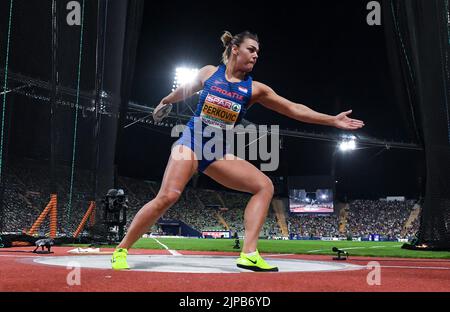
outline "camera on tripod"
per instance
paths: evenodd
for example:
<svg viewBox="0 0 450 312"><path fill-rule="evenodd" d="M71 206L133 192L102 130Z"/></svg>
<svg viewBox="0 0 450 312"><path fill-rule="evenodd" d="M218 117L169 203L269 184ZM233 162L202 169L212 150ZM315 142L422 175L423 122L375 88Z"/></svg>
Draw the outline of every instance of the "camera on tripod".
<svg viewBox="0 0 450 312"><path fill-rule="evenodd" d="M123 209L128 207L128 200L124 193L125 192L121 189L110 189L107 193L107 194L103 200L103 203L105 207L105 209L111 212L116 213L114 212L119 212Z"/></svg>
<svg viewBox="0 0 450 312"><path fill-rule="evenodd" d="M104 217L103 223L104 223L107 229L109 242L114 242L122 240L124 233L124 227L127 222L126 214L127 214L128 203L128 199L123 190L124 189L110 189L107 194L102 201L103 205Z"/></svg>

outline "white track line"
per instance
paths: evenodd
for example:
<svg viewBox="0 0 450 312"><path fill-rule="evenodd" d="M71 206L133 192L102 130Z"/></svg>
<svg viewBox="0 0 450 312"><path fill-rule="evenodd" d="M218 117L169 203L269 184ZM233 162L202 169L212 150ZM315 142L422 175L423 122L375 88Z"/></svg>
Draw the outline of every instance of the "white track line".
<svg viewBox="0 0 450 312"><path fill-rule="evenodd" d="M395 245L391 246L376 246L368 247L369 249L384 248L397 248L402 246L404 245Z"/></svg>
<svg viewBox="0 0 450 312"><path fill-rule="evenodd" d="M176 256L181 256L181 254L174 250L170 250L167 246L163 244L155 238L152 237L152 239L153 239L164 248L173 255Z"/></svg>

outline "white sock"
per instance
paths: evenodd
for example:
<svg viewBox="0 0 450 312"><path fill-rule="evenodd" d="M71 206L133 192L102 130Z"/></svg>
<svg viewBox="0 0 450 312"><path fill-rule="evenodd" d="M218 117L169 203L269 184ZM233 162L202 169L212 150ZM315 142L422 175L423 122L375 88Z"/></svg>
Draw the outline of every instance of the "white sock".
<svg viewBox="0 0 450 312"><path fill-rule="evenodd" d="M257 252L255 250L254 252L248 253L246 253L246 256L253 257L251 256L256 256Z"/></svg>

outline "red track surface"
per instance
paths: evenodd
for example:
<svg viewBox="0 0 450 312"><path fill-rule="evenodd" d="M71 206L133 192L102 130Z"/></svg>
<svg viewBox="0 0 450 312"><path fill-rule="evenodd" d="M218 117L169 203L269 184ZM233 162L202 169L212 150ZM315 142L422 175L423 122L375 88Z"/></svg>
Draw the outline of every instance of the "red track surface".
<svg viewBox="0 0 450 312"><path fill-rule="evenodd" d="M34 247L3 249L0 253L0 291L77 292L193 292L316 292L329 291L338 292L343 291L374 292L450 292L450 260L381 258L354 257L347 262L364 266L371 261L378 261L381 265L381 286L368 286L367 281L368 270L334 272L264 273L217 274L167 273L128 271L118 271L99 269L81 269L81 286L68 286L66 281L69 270L63 267L42 265L34 263L33 259L39 255L19 251L32 251ZM278 257L285 258L309 260L331 261L331 256L290 255ZM162 250L146 250L132 249L129 254L170 254ZM68 256L67 250L73 248L55 247L51 256ZM237 253L222 253L178 251L182 254L237 255Z"/></svg>

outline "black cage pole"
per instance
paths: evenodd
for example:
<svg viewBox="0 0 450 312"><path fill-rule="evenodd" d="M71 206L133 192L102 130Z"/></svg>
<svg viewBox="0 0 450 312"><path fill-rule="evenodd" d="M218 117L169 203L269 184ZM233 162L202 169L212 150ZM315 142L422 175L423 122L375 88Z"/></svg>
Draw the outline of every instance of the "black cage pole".
<svg viewBox="0 0 450 312"><path fill-rule="evenodd" d="M122 66L121 103L119 110L119 124L116 139L116 148L114 158L114 184L115 188L118 188L118 170L121 154L121 150L123 146L122 140L128 107L129 99L131 94L132 88L138 43L143 19L144 0L128 0L126 29L126 33L124 45L123 62Z"/></svg>
<svg viewBox="0 0 450 312"><path fill-rule="evenodd" d="M91 201L95 201L97 197L98 183L98 172L100 159L99 154L100 147L99 144L99 134L101 123L101 118L102 116L100 112L102 102L102 98L104 74L105 46L105 35L107 24L107 10L108 0L98 0L97 27L96 57L96 69L95 92L95 123L93 129L93 151L92 155L93 159L93 173L92 171L93 178L92 197Z"/></svg>
<svg viewBox="0 0 450 312"><path fill-rule="evenodd" d="M50 175L50 190L51 194L56 194L57 190L56 189L56 146L55 148L56 140L56 120L55 122L56 114L56 104L58 92L58 83L59 85L58 76L58 20L57 16L58 2L57 0L53 0L52 3L52 83L50 107Z"/></svg>

